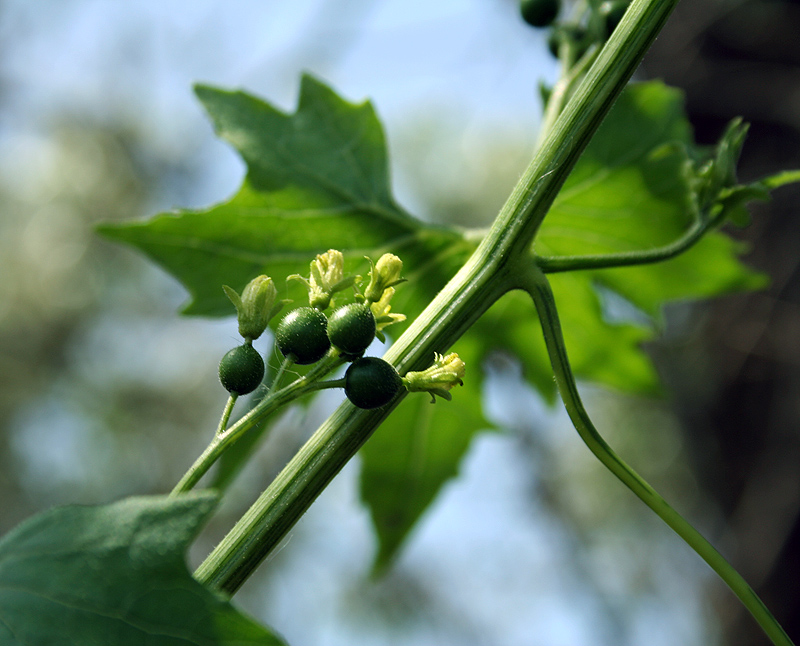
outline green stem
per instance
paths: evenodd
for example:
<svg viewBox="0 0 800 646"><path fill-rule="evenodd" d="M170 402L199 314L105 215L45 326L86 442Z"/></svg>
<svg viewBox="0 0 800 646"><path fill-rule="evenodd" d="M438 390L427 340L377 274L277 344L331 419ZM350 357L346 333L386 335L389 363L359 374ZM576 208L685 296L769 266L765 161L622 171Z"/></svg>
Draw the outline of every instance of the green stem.
<svg viewBox="0 0 800 646"><path fill-rule="evenodd" d="M596 46L589 49L576 64L571 54L574 48L568 43L563 43L559 56L562 61L562 71L560 77L553 87L545 108L541 125L539 140L542 141L550 130L561 112L576 86L596 58L599 50Z"/></svg>
<svg viewBox="0 0 800 646"><path fill-rule="evenodd" d="M548 352L562 399L572 422L581 437L591 451L601 462L689 545L720 577L731 589L753 616L764 631L776 646L792 646L791 640L758 596L743 578L710 543L675 510L642 478L615 453L597 431L583 406L569 362L564 342L555 301L547 277L532 265L530 270L521 276L520 287L529 293L535 304L541 323Z"/></svg>
<svg viewBox="0 0 800 646"><path fill-rule="evenodd" d="M220 435L226 428L231 414L238 396L237 394L231 393L226 403L215 435Z"/></svg>
<svg viewBox="0 0 800 646"><path fill-rule="evenodd" d="M313 390L318 390L340 388L344 388L346 381L344 377L339 379L324 381L319 381L313 384Z"/></svg>
<svg viewBox="0 0 800 646"><path fill-rule="evenodd" d="M331 350L328 355L319 362L306 374L282 389L269 392L258 404L229 428L221 432L217 432L210 443L173 489L170 495L174 496L192 489L228 447L259 422L262 418L288 403L308 393L319 389L319 379L327 374L344 362L335 350Z"/></svg>
<svg viewBox="0 0 800 646"><path fill-rule="evenodd" d="M633 0L627 13L542 140L537 153L474 254L386 353L385 358L403 374L410 370L421 370L429 365L434 352L444 353L506 290L516 286L512 274L521 256L529 260L529 248L536 232L560 188L608 110L633 73L678 0ZM197 580L232 594L278 544L335 475L347 463L402 397L403 393L387 407L369 411L359 410L345 402L316 432L195 572Z"/></svg>
<svg viewBox="0 0 800 646"><path fill-rule="evenodd" d="M280 386L280 382L286 370L294 363L293 359L289 355L283 360L275 377L272 382L270 389L274 389L277 390Z"/></svg>
<svg viewBox="0 0 800 646"><path fill-rule="evenodd" d="M701 239L709 227L698 219L684 233L680 238L664 246L651 249L609 254L604 254L573 256L535 256L536 263L544 273L553 273L580 270L610 268L654 263L672 258L682 253Z"/></svg>

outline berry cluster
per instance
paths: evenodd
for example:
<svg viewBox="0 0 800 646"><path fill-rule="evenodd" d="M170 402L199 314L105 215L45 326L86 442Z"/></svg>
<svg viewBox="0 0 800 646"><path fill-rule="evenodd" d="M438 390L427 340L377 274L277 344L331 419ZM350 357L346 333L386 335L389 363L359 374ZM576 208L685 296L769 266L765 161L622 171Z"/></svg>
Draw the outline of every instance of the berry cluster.
<svg viewBox="0 0 800 646"><path fill-rule="evenodd" d="M394 366L381 359L362 356L376 336L383 339L382 329L389 325L406 319L403 315L390 312L394 286L401 282L402 260L391 254L385 254L375 263L371 262L370 281L363 294L358 291L359 276L345 276L343 255L334 249L312 260L308 278L293 274L289 279L302 281L308 289L309 306L299 307L285 315L275 329L275 345L288 363L303 365L316 364L328 355L351 363L343 381L346 396L358 407L375 408L387 404L404 385ZM219 373L221 384L234 396L253 392L260 385L265 371L264 363L251 341L259 336L282 303L275 305L276 291L271 279L262 276L250 282L240 297L231 287L224 288L239 313L240 330L246 342L228 352L220 362ZM338 307L329 316L324 312L332 304L334 294L353 288L355 301Z"/></svg>
<svg viewBox="0 0 800 646"><path fill-rule="evenodd" d="M410 372L402 378L391 364L380 358L362 356L376 337L384 340L382 330L389 325L405 320L404 315L391 312L390 302L401 279L402 261L392 254L384 254L375 264L370 260L370 280L363 293L359 291L360 276L345 276L343 255L339 251L330 250L312 260L309 278L293 275L289 279L303 282L308 290L309 305L296 308L284 316L275 329L275 345L284 358L284 363L275 381L279 381L285 367L291 364L304 365L316 364L313 386L303 387L309 390L343 386L347 398L358 408L373 409L387 405L403 389L412 392L426 392L450 400L449 389L463 382L464 364L455 353L445 356L435 354L435 363L423 372ZM241 295L226 285L223 289L238 310L240 332L244 338L244 343L228 352L221 360L219 368L220 381L233 398L254 391L262 382L265 371L264 361L251 342L261 335L271 319L286 302L276 302L277 292L271 278L259 276L248 284ZM332 304L334 295L350 288L354 291L354 301L340 306L327 316L324 311ZM319 382L318 378L344 362L350 363L343 379Z"/></svg>

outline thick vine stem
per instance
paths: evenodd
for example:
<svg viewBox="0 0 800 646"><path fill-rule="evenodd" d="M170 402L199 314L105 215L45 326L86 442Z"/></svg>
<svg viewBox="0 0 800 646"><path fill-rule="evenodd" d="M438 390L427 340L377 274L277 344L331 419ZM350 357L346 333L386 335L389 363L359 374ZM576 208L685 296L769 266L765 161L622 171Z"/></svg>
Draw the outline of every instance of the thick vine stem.
<svg viewBox="0 0 800 646"><path fill-rule="evenodd" d="M633 0L627 13L544 136L534 158L509 197L489 231L472 256L384 356L402 373L426 368L435 352L444 353L503 293L516 286L511 273L521 257L527 258L533 237L574 164L679 0ZM384 408L367 411L343 403L316 432L195 572L197 580L232 594L278 544L335 475L348 462L403 395Z"/></svg>
<svg viewBox="0 0 800 646"><path fill-rule="evenodd" d="M775 646L793 646L792 641L768 609L745 580L709 542L659 495L653 488L614 452L597 431L582 403L568 359L556 305L547 277L531 262L528 271L520 273L520 288L528 292L533 300L540 319L549 356L563 402L572 422L582 439L595 456L620 480L688 544L720 577L731 589L756 620Z"/></svg>

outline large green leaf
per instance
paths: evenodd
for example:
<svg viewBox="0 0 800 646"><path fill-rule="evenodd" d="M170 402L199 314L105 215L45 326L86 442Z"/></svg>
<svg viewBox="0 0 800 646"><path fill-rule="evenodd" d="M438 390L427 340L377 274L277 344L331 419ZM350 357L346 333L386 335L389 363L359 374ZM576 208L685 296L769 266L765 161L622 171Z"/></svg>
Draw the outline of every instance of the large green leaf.
<svg viewBox="0 0 800 646"><path fill-rule="evenodd" d="M184 552L215 505L216 497L207 494L188 494L175 499L163 497L133 498L105 506L89 507L72 506L50 510L28 520L0 540L0 644L32 646L66 643L114 646L165 646L194 645L211 646L280 645L284 642L234 609L227 601L192 578L184 562Z"/></svg>
<svg viewBox="0 0 800 646"><path fill-rule="evenodd" d="M370 104L352 105L310 76L304 76L297 111L290 116L249 95L199 86L195 90L212 118L218 134L235 146L247 163L248 173L241 190L229 201L204 211L185 210L156 216L145 222L105 225L99 229L104 235L136 246L180 280L193 297L185 313L208 315L230 315L233 311L221 288L224 283L239 290L257 274L265 273L279 280L293 273L307 275L309 262L318 254L332 248L344 251L349 272L365 274L369 266L363 256L391 250L405 260L408 278L424 276L420 283L431 296L453 273L470 249L455 231L425 226L404 212L391 198L383 130ZM299 286L288 293L300 300L304 298ZM395 309L405 306L408 298L399 297Z"/></svg>
<svg viewBox="0 0 800 646"><path fill-rule="evenodd" d="M544 256L572 256L621 253L663 246L679 238L691 223L696 211L693 189L694 161L704 153L694 144L680 93L657 82L630 85L618 100L588 146L559 193L536 238L534 250ZM749 270L737 258L743 247L721 233L711 232L687 252L671 260L655 264L559 274L550 276L573 369L579 377L630 392L653 393L659 390L657 375L640 345L655 336L661 307L669 301L694 299L763 286L765 278ZM526 297L514 294L504 297L479 323L487 349L507 350L521 359L527 377L548 400L554 398L555 388L538 322ZM629 321L614 320L604 307L597 287L603 287L623 297L639 313Z"/></svg>

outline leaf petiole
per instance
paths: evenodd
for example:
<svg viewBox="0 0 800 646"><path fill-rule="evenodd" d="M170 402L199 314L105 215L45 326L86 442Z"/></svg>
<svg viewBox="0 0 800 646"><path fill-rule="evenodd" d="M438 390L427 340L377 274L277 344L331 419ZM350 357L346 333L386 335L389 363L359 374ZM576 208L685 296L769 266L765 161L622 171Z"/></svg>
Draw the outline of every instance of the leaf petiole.
<svg viewBox="0 0 800 646"><path fill-rule="evenodd" d="M534 260L543 273L552 273L582 270L620 267L655 263L670 259L685 251L701 239L710 228L710 224L698 219L687 229L681 237L670 243L661 247L650 249L608 254L569 256L534 256Z"/></svg>

